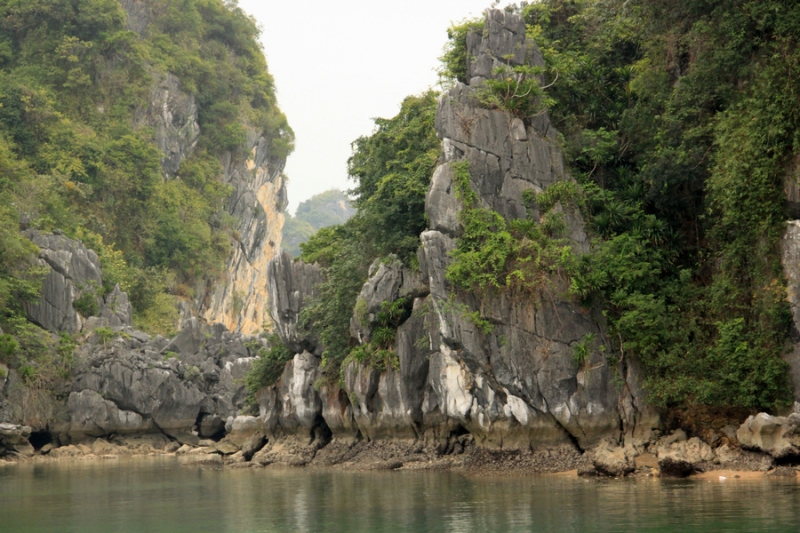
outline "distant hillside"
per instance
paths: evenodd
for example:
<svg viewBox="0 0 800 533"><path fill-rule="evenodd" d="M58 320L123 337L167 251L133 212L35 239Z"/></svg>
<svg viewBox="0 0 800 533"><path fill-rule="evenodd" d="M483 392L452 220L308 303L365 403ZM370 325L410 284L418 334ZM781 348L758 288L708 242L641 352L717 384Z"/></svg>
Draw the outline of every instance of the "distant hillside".
<svg viewBox="0 0 800 533"><path fill-rule="evenodd" d="M314 196L308 200L300 203L294 216L287 212L283 230L282 248L294 256L300 256L300 244L307 241L309 237L321 228L341 224L347 221L356 211L351 205L350 199L340 190L333 189Z"/></svg>

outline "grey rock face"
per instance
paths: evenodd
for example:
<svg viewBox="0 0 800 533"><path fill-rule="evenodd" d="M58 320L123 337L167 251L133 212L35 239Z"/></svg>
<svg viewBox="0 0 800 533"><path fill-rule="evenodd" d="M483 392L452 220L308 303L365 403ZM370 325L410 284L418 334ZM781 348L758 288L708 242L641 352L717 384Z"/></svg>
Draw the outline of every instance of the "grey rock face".
<svg viewBox="0 0 800 533"><path fill-rule="evenodd" d="M460 229L458 214L462 208L453 183L452 162L467 161L470 171L470 184L485 207L490 207L508 219L528 217L521 193L527 190L538 192L559 181L570 179L564 169L563 156L551 138L555 135L545 113L527 125L504 111L483 109L477 103L474 89L500 65L540 64L541 58L534 44L525 38L524 23L515 15L492 9L487 16L487 33L469 37L468 46L475 59L470 64L470 85L458 84L440 99L436 122L437 131L443 142L443 163L436 172L425 204L432 230L422 234L421 265L430 285L431 304L439 319L442 343L437 360L446 376L439 379L439 396L446 398L448 414L457 418L480 440L499 445L510 440L549 441L570 436L584 446L619 432L618 395L611 381L611 372L599 348L603 343L602 318L558 296L567 290L557 279L533 295L490 294L480 297L456 292L444 278ZM579 213L564 211L568 235L577 253L588 251L588 242ZM589 360L579 368L572 355L574 345L589 336L597 340ZM466 317L475 310L494 327L485 333Z"/></svg>
<svg viewBox="0 0 800 533"><path fill-rule="evenodd" d="M161 165L166 179L175 178L182 161L192 153L200 135L200 128L197 121L198 110L194 97L180 90L180 80L172 74L166 74L152 87L149 108L137 114L135 121L137 126L146 126L154 129L154 139L162 155ZM137 2L129 0L130 9L128 22L140 25L144 29L146 21L142 24L141 8L137 7Z"/></svg>
<svg viewBox="0 0 800 533"><path fill-rule="evenodd" d="M152 420L144 418L136 412L120 410L115 403L105 399L95 391L89 390L84 390L80 392L72 392L67 402L67 411L69 415L69 426L68 431L73 439L80 440L86 437L99 437L111 434L149 433L155 430Z"/></svg>
<svg viewBox="0 0 800 533"><path fill-rule="evenodd" d="M511 66L530 65L544 66L542 58L532 41L526 39L526 27L524 22L518 15L495 9L486 11L486 22L483 34L470 34L467 39L467 48L468 56L474 58L467 66L467 75L470 85L474 85L485 79L495 77L497 68L507 65Z"/></svg>
<svg viewBox="0 0 800 533"><path fill-rule="evenodd" d="M419 275L406 268L396 256L391 255L388 262L377 260L372 264L369 270L369 279L364 285L356 302L350 328L351 335L362 344L369 341L373 330L378 324L378 315L383 311L385 306L391 304L400 298L405 298L409 304L415 298L427 295L428 289Z"/></svg>
<svg viewBox="0 0 800 533"><path fill-rule="evenodd" d="M223 326L207 327L194 320L170 343L159 337L153 338L132 330L104 344L90 342L80 347L76 353L76 367L69 397L63 409L63 418L50 427L65 442L116 434L146 433L161 431L184 442L195 442L199 439L191 431L204 437L218 436L225 430L225 420L236 415L243 406L246 395L243 379L255 355L249 351L261 346L262 340L231 333Z"/></svg>
<svg viewBox="0 0 800 533"><path fill-rule="evenodd" d="M288 366L280 385L262 394L262 413L275 429L300 405L320 415L335 437L447 439L467 430L479 445L507 449L528 449L532 446L577 443L582 449L604 441L649 440L659 417L644 408L640 368L632 361L620 369L627 385L618 390L604 352L609 350L600 309L585 309L564 298L566 283L555 278L530 295L510 291L478 295L455 290L445 275L462 229L458 216L463 207L455 191L453 163L467 161L470 171L470 183L482 206L492 208L508 219L530 216L522 200L525 190L537 192L569 178L546 112L526 121L502 111L480 108L475 92L498 65L542 64L536 46L525 37L524 24L517 15L495 10L487 15L487 32L468 36L470 83L457 85L440 98L435 125L443 147L442 165L435 171L425 204L431 229L421 234L420 273L406 290L407 272L399 261L375 262L357 301L351 323L351 334L360 344L369 341L382 307L406 295L414 300L414 313L398 330L394 349L400 363L385 370L352 361L343 371L343 390L330 385L303 393L295 387L312 381L296 375L296 362ZM300 294L310 294L314 283L297 279L310 267L281 258L271 263L271 289L273 319L285 343L295 351L321 347L312 344L301 345L293 328L303 303ZM576 254L587 252L590 246L579 213L561 205L567 235ZM289 432L308 431L319 418L290 416L286 423ZM605 470L624 473L632 467L633 451L615 462L610 451ZM573 354L578 342L589 342L589 356L579 365ZM491 328L481 329L471 317L476 312Z"/></svg>
<svg viewBox="0 0 800 533"><path fill-rule="evenodd" d="M420 338L425 339L425 319L419 316L411 318L398 328L396 348L399 369L391 368L380 370L353 362L346 367L344 373L345 390L352 405L353 417L362 435L372 440L380 438L418 438L424 434L423 413L422 407L426 388L429 362L426 356L433 352L426 346L419 347L415 345Z"/></svg>
<svg viewBox="0 0 800 533"><path fill-rule="evenodd" d="M141 35L144 33L149 21L150 15L148 6L144 0L120 0L120 4L126 12L127 16L127 28Z"/></svg>
<svg viewBox="0 0 800 533"><path fill-rule="evenodd" d="M276 385L263 389L258 395L260 410L260 417L269 436L296 436L311 443L319 437L319 426L325 423L322 419L322 403L313 385L319 375L320 358L308 352L304 352L296 355L292 361L287 362L283 375Z"/></svg>
<svg viewBox="0 0 800 533"><path fill-rule="evenodd" d="M288 253L282 252L270 261L268 265L268 282L270 313L277 332L285 345L295 352L300 353L307 350L311 353L320 354L322 349L317 340L310 335L298 330L299 315L304 302L315 295L315 285L325 280L322 269L315 265L309 265L300 261L294 261Z"/></svg>
<svg viewBox="0 0 800 533"><path fill-rule="evenodd" d="M384 304L392 304L399 296L399 291L402 284L402 263L395 256L388 264L376 259L369 269L369 278L363 287L357 299L353 316L350 323L351 335L362 343L369 341L373 328L377 323L377 317Z"/></svg>
<svg viewBox="0 0 800 533"><path fill-rule="evenodd" d="M112 291L104 299L99 312L98 317L105 323L112 328L121 327L129 327L133 326L133 308L128 298L127 293L121 291L118 283Z"/></svg>
<svg viewBox="0 0 800 533"><path fill-rule="evenodd" d="M39 263L50 268L42 287L42 295L38 302L24 304L28 319L47 330L54 332L65 331L71 333L79 332L84 321L72 305L84 291L102 291L102 277L99 259L95 252L88 249L81 243L61 235L43 233L33 230L29 230L24 233L39 249Z"/></svg>
<svg viewBox="0 0 800 533"><path fill-rule="evenodd" d="M179 368L175 363L155 361L138 352L128 351L118 346L113 346L109 349L90 354L88 366L79 373L72 385L74 391L92 390L99 393L122 409L150 418L157 427L166 432L184 430L193 426L199 415L204 396L196 387L180 378Z"/></svg>
<svg viewBox="0 0 800 533"><path fill-rule="evenodd" d="M337 439L345 441L350 441L358 439L363 436L354 416L354 408L353 403L349 397L347 390L340 388L339 384L325 384L320 387L319 394L322 407L321 413L324 421L332 434Z"/></svg>

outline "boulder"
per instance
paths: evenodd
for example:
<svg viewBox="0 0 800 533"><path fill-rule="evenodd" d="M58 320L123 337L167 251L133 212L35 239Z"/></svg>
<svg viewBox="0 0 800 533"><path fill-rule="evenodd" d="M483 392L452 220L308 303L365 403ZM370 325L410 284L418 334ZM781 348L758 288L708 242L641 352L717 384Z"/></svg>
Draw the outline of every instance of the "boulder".
<svg viewBox="0 0 800 533"><path fill-rule="evenodd" d="M218 452L223 455L232 455L240 451L241 447L237 445L228 439L225 439L217 443L212 447Z"/></svg>
<svg viewBox="0 0 800 533"><path fill-rule="evenodd" d="M772 416L766 413L760 413L754 416L750 416L739 428L736 433L736 437L741 446L747 449L757 450L768 454L777 459L800 456L800 419L800 413L793 413L787 417L780 417Z"/></svg>
<svg viewBox="0 0 800 533"><path fill-rule="evenodd" d="M163 350L163 352L172 352L184 355L190 355L199 352L207 338L207 332L204 326L195 316L182 323L180 332L171 340Z"/></svg>
<svg viewBox="0 0 800 533"><path fill-rule="evenodd" d="M33 455L33 448L29 441L32 430L29 426L18 425L7 423L0 423L0 457L6 453L17 453L23 455Z"/></svg>
<svg viewBox="0 0 800 533"><path fill-rule="evenodd" d="M251 460L254 454L261 450L267 442L266 436L262 432L257 432L245 441L241 448L244 460L247 461Z"/></svg>
<svg viewBox="0 0 800 533"><path fill-rule="evenodd" d="M243 415L230 418L230 426L226 425L226 430L228 434L226 438L240 445L242 445L255 434L263 430L263 423L258 417Z"/></svg>
<svg viewBox="0 0 800 533"><path fill-rule="evenodd" d="M221 455L214 453L198 453L194 454L188 454L179 456L178 460L181 465L190 466L222 466L224 462Z"/></svg>
<svg viewBox="0 0 800 533"><path fill-rule="evenodd" d="M122 327L129 327L133 326L133 309L126 292L121 291L119 284L116 284L112 292L105 296L99 312L98 317L104 321L106 325L113 328ZM137 333L142 334L142 332Z"/></svg>
<svg viewBox="0 0 800 533"><path fill-rule="evenodd" d="M225 431L225 422L217 415L210 415L206 414L201 419L199 427L199 437L209 438L214 437Z"/></svg>
<svg viewBox="0 0 800 533"><path fill-rule="evenodd" d="M626 449L608 442L603 442L594 449L593 454L592 462L596 472L603 475L614 477L622 477L629 473L633 472L636 468L634 458L635 453L631 450Z"/></svg>
<svg viewBox="0 0 800 533"><path fill-rule="evenodd" d="M715 452L703 441L696 437L687 440L684 431L679 432L656 443L659 470L662 476L669 477L684 477L698 471L704 471L704 465L713 462L716 457Z"/></svg>
<svg viewBox="0 0 800 533"><path fill-rule="evenodd" d="M761 471L765 472L773 468L775 461L773 457L762 453L743 449L737 446L733 446L728 444L725 444L715 449L718 464L725 469L745 471Z"/></svg>

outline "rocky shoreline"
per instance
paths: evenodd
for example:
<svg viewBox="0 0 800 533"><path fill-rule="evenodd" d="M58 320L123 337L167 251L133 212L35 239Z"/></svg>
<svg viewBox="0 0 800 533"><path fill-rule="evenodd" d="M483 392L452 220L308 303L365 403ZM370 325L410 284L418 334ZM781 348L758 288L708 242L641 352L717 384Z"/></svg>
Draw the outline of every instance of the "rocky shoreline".
<svg viewBox="0 0 800 533"><path fill-rule="evenodd" d="M181 443L161 433L143 434L90 439L63 446L47 443L36 449L30 442L30 427L0 424L0 444L7 453L0 460L0 465L83 460L109 460L133 457L175 457L181 465L232 468L277 468L331 469L349 471L399 470L410 471L452 471L480 475L551 474L564 473L587 477L621 478L635 476L674 478L698 477L702 479L714 478L715 473L725 478L782 477L799 477L800 456L794 435L800 421L800 415L773 417L763 413L748 419L736 432L723 436L714 448L697 437L689 438L682 429L645 446L624 448L607 441L583 453L573 446L542 447L535 450L496 450L476 446L474 438L467 434L442 442L424 442L416 440L333 440L324 445L303 443L294 438L270 439L256 428L255 417L236 417L237 430L218 440L200 439L194 444Z"/></svg>

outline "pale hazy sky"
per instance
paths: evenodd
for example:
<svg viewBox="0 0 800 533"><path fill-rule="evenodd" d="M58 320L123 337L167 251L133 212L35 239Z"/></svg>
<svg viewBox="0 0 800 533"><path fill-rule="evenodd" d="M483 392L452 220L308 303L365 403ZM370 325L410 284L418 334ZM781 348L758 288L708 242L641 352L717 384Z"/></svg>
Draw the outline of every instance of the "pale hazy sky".
<svg viewBox="0 0 800 533"><path fill-rule="evenodd" d="M276 82L279 103L296 135L296 149L289 158L285 171L289 178L289 209L293 214L298 203L330 188L350 189L354 185L347 177L346 162L351 153L350 142L373 131L372 117L394 117L404 96L421 93L438 82L436 70L447 37L446 31L450 23L478 16L491 4L493 0L239 0L240 8L255 17L262 29L262 40L270 71Z"/></svg>

